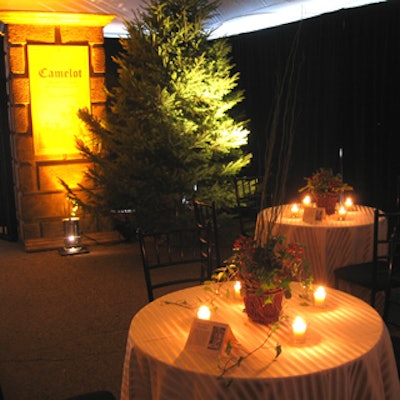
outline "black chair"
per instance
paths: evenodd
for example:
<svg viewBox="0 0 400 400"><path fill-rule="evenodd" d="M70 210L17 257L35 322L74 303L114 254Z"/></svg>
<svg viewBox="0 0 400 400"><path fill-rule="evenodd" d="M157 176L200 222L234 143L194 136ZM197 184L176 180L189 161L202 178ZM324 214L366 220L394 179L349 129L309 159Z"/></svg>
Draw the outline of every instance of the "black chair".
<svg viewBox="0 0 400 400"><path fill-rule="evenodd" d="M262 178L255 176L246 176L242 177L235 177L234 181L237 209L239 218L240 230L243 235L250 236L254 236L254 231L258 212L260 211L261 203L261 186Z"/></svg>
<svg viewBox="0 0 400 400"><path fill-rule="evenodd" d="M208 232L201 232L207 243L200 243L200 230L197 228L188 229L179 229L161 232L144 233L139 229L137 233L140 247L148 297L149 301L153 301L156 294L166 294L159 290L155 293L156 289L175 286L175 290L182 287L183 284L194 283L200 284L210 279L212 271L210 254L211 250L207 246L209 236Z"/></svg>
<svg viewBox="0 0 400 400"><path fill-rule="evenodd" d="M364 287L370 290L370 305L376 308L376 294L379 292L385 292L385 304L383 312L383 319L387 317L390 303L391 293L394 287L400 287L400 280L396 281L398 266L396 263L398 257L400 241L399 229L400 227L400 212L384 212L377 209L374 212L373 253L373 258L371 262L352 265L339 268L334 271L335 281L335 287L339 289L341 280ZM380 219L386 219L386 225L384 231L380 228Z"/></svg>
<svg viewBox="0 0 400 400"><path fill-rule="evenodd" d="M211 204L195 199L193 201L196 225L199 230L201 247L202 247L201 252L207 252L211 246L211 254L210 254L212 266L213 268L217 268L221 266L221 261L219 239L219 230L218 226L215 202L210 203Z"/></svg>
<svg viewBox="0 0 400 400"><path fill-rule="evenodd" d="M391 338L394 352L395 356L396 363L398 372L399 380L400 378L400 336L392 335L391 334Z"/></svg>
<svg viewBox="0 0 400 400"><path fill-rule="evenodd" d="M384 313L383 317L386 323L391 326L396 327L396 330L400 332L399 330L400 326L400 250L396 249L394 253L391 272L388 286L386 290L385 296L385 300Z"/></svg>

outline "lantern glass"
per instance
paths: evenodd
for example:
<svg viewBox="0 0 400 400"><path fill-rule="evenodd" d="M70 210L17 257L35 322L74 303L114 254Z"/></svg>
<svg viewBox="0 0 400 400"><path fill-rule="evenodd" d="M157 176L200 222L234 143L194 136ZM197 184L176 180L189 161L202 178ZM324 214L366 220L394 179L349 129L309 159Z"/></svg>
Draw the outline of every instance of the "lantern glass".
<svg viewBox="0 0 400 400"><path fill-rule="evenodd" d="M67 218L63 219L64 235L64 244L65 248L67 248L80 247L81 243L81 238L79 224L79 218L77 217L69 217L71 218Z"/></svg>

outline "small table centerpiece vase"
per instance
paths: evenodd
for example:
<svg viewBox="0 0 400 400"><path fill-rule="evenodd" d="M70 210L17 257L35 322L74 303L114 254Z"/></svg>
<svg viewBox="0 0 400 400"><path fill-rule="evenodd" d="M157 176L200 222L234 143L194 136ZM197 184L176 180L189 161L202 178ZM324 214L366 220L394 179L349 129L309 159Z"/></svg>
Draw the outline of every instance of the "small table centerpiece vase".
<svg viewBox="0 0 400 400"><path fill-rule="evenodd" d="M292 243L286 248L283 244L285 239L280 236L271 236L264 246L257 246L253 239L245 236L240 236L234 243L233 254L226 262L226 266L217 270L214 276L215 280L240 280L244 306L244 310L252 321L266 325L277 322L281 315L283 298L291 298L290 282L300 276L310 279L309 265L303 258L303 246ZM308 270L305 274L303 270Z"/></svg>
<svg viewBox="0 0 400 400"><path fill-rule="evenodd" d="M345 191L351 191L354 189L343 181L341 174L334 174L332 169L324 168L320 168L309 177L305 178L307 184L298 190L301 192L309 192L315 200L317 207L325 208L326 215L330 215L335 213L336 205L339 202L340 194Z"/></svg>
<svg viewBox="0 0 400 400"><path fill-rule="evenodd" d="M313 196L315 200L315 202L318 208L324 208L327 215L331 215L335 213L336 208L336 204L340 201L340 197L338 193L314 193Z"/></svg>

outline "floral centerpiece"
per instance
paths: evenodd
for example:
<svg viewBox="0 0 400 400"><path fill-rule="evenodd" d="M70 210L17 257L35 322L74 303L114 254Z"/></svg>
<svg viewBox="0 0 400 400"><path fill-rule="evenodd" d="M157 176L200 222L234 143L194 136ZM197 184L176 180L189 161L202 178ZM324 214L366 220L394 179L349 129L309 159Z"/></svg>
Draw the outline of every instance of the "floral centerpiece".
<svg viewBox="0 0 400 400"><path fill-rule="evenodd" d="M343 182L342 174L334 174L332 169L326 168L320 168L309 177L303 178L307 181L306 185L299 189L299 192L309 192L314 198L318 207L324 207L328 215L334 213L336 204L339 199L339 193L346 191L352 191L353 187Z"/></svg>
<svg viewBox="0 0 400 400"><path fill-rule="evenodd" d="M312 280L308 262L303 259L304 249L301 245L294 243L284 246L284 238L280 236L271 236L265 246L258 246L253 239L245 236L240 236L234 243L232 256L226 261L226 265L216 271L214 278L219 281L226 279L233 280L239 280L242 284L241 289L245 306L245 311L253 321L265 324L277 322L281 313L283 295L287 298L291 297L290 281L299 280L309 284Z"/></svg>

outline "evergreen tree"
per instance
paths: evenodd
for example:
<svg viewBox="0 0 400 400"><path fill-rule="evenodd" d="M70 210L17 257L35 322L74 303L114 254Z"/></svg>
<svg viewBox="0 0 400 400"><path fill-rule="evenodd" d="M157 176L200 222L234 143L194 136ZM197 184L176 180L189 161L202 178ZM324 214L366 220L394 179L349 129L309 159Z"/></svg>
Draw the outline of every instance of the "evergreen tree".
<svg viewBox="0 0 400 400"><path fill-rule="evenodd" d="M85 207L100 212L109 213L111 209L135 209L138 225L145 228L153 228L166 220L170 223L172 217L181 206L183 197L190 198L197 187L197 197L207 201L214 200L219 206L228 207L233 205L234 199L232 177L251 161L251 154L245 154L242 147L247 144L248 131L245 127L246 121L237 122L232 116L232 110L243 98L243 93L236 89L238 76L232 72L233 68L229 55L231 50L226 40L210 41L205 24L216 9L218 2L207 0L151 0L140 12L133 15L133 20L126 23L128 37L121 40L123 51L113 59L118 64L119 84L108 91L109 107L103 120L97 119L86 110L79 111L80 118L85 121L92 135L93 143L78 143L79 149L92 164L86 175L94 184L80 187L87 195L84 200L75 193L69 192L70 197Z"/></svg>

